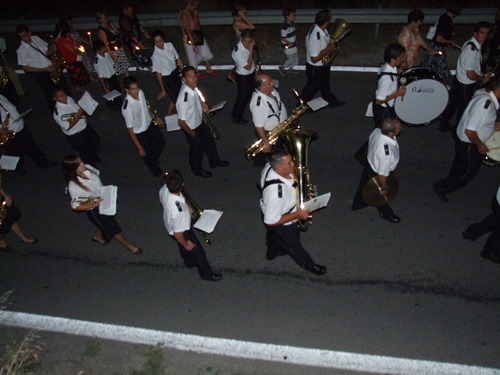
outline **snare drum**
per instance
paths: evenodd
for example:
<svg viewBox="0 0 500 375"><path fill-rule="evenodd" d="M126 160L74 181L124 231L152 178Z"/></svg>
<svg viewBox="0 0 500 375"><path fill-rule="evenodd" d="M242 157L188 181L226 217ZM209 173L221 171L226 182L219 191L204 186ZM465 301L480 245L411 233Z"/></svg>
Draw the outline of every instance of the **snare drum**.
<svg viewBox="0 0 500 375"><path fill-rule="evenodd" d="M440 115L445 109L448 103L449 94L445 85L441 82L441 78L435 70L427 67L413 67L403 72L400 76L399 83L406 86L406 93L404 97L396 97L394 106L395 111L400 120L410 126L425 126Z"/></svg>
<svg viewBox="0 0 500 375"><path fill-rule="evenodd" d="M495 166L500 164L500 131L494 131L485 143L489 150L487 154L484 158L483 163L489 166Z"/></svg>

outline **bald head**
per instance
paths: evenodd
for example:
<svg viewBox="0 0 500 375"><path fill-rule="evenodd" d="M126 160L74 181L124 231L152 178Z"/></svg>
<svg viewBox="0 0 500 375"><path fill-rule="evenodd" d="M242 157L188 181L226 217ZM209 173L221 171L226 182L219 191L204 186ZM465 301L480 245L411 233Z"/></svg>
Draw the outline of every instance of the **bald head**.
<svg viewBox="0 0 500 375"><path fill-rule="evenodd" d="M273 84L272 79L269 75L265 74L261 74L256 77L255 84L256 89L266 95L270 96L274 88Z"/></svg>

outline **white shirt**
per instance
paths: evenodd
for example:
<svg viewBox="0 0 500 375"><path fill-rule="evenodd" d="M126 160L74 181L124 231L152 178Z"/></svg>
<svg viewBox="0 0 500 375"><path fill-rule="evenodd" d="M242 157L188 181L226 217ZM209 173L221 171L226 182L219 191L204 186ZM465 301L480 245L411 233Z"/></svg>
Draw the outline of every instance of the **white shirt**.
<svg viewBox="0 0 500 375"><path fill-rule="evenodd" d="M269 131L275 128L276 126L287 118L287 112L285 107L281 100L278 92L274 88L271 94L275 97L270 97L256 90L253 92L250 104L250 108L254 125L256 127L264 128L264 130Z"/></svg>
<svg viewBox="0 0 500 375"><path fill-rule="evenodd" d="M202 122L203 114L201 102L197 92L188 87L185 83L183 83L180 90L179 94L177 98L176 107L177 111L178 119L186 122L190 129L195 130Z"/></svg>
<svg viewBox="0 0 500 375"><path fill-rule="evenodd" d="M41 53L32 47L35 47L47 55L47 50L48 44L37 36L31 36L31 45L21 40L21 43L17 50L17 54L18 64L21 66L28 66L36 68L46 68L52 65L51 61Z"/></svg>
<svg viewBox="0 0 500 375"><path fill-rule="evenodd" d="M109 78L116 74L116 71L114 67L114 63L112 58L107 51L104 56L97 54L95 55L97 56L95 60L94 67L99 78Z"/></svg>
<svg viewBox="0 0 500 375"><path fill-rule="evenodd" d="M480 140L484 143L495 130L496 112L499 108L499 102L493 92L487 92L484 90L478 90L467 106L460 120L457 130L457 136L462 142L472 143L465 133L466 129L471 130L476 132Z"/></svg>
<svg viewBox="0 0 500 375"><path fill-rule="evenodd" d="M236 73L242 75L249 75L254 73L255 69L255 63L252 59L252 65L248 71L245 67L248 63L248 59L250 54L249 50L245 48L241 41L239 41L236 46L233 50L231 55L236 67Z"/></svg>
<svg viewBox="0 0 500 375"><path fill-rule="evenodd" d="M167 76L177 69L176 59L180 58L173 44L169 42L164 42L164 49L160 49L156 45L152 56L152 71L159 73L163 76Z"/></svg>
<svg viewBox="0 0 500 375"><path fill-rule="evenodd" d="M148 129L152 121L152 119L148 109L146 99L143 91L139 88L139 99L135 99L127 93L122 109L122 114L125 120L126 128L132 128L134 133L137 134L144 132Z"/></svg>
<svg viewBox="0 0 500 375"><path fill-rule="evenodd" d="M392 138L387 136L382 133L380 128L376 128L372 132L369 139L368 154L368 161L371 167L378 175L389 176L390 172L395 170L398 164L400 155L399 151L399 147L396 137Z"/></svg>
<svg viewBox="0 0 500 375"><path fill-rule="evenodd" d="M388 74L384 74L378 79L377 84L377 89L375 94L375 98L379 100L385 100L387 96L392 94L397 91L398 87L398 77ZM392 67L386 63L379 68L378 74L385 73L390 73L397 74L397 67ZM382 103L382 106L386 107L386 104L393 108L394 104L395 98L386 103Z"/></svg>
<svg viewBox="0 0 500 375"><path fill-rule="evenodd" d="M191 225L191 214L183 196L170 193L170 192L165 184L159 191L159 200L163 207L163 218L164 224L169 234L172 235L177 232L183 232L190 229Z"/></svg>
<svg viewBox="0 0 500 375"><path fill-rule="evenodd" d="M456 77L459 82L467 85L476 83L477 82L468 78L466 72L469 70L473 70L476 74L481 75L481 46L474 37L464 43L457 62ZM470 44L468 44L472 42L475 47L474 50Z"/></svg>
<svg viewBox="0 0 500 375"><path fill-rule="evenodd" d="M330 40L330 36L327 30L322 30L318 25L314 25L310 30L305 39L305 44L307 52L307 57L306 59L308 64L316 66L323 66L323 63L321 59L315 63L312 62L311 57L317 57L322 50L326 48Z"/></svg>
<svg viewBox="0 0 500 375"><path fill-rule="evenodd" d="M283 178L272 169L268 162L261 173L261 187L263 187L266 181L278 179L282 182L269 185L262 193L262 197L259 204L264 215L264 224L274 224L279 221L283 214L289 213L297 211L296 202L297 201L296 194L294 175L291 179ZM296 221L296 220L285 223L284 225L289 225Z"/></svg>
<svg viewBox="0 0 500 375"><path fill-rule="evenodd" d="M0 126L2 126L8 111L10 115L7 125L8 129L16 133L21 131L24 127L24 119L20 119L19 121L14 122L20 115L16 108L7 98L0 94L0 113L1 119Z"/></svg>
<svg viewBox="0 0 500 375"><path fill-rule="evenodd" d="M89 179L87 179L77 176L78 181L88 189L87 191L71 180L68 185L68 190L72 201L70 206L74 209L81 204L73 201L74 199L80 197L101 197L102 183L99 177L100 171L97 169L89 165L85 165L87 170L82 173Z"/></svg>
<svg viewBox="0 0 500 375"><path fill-rule="evenodd" d="M65 135L70 136L80 132L87 127L87 120L83 117L69 130L69 121L61 119L63 115L65 115L78 112L80 108L76 102L72 98L68 96L67 99L67 104L56 101L56 103L53 115L54 120L58 123L62 130Z"/></svg>

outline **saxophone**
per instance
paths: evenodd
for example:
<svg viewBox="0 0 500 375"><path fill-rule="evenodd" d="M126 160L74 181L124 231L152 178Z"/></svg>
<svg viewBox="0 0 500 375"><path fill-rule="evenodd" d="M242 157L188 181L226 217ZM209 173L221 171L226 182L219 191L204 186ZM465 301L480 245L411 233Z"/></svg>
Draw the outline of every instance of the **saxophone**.
<svg viewBox="0 0 500 375"><path fill-rule="evenodd" d="M54 37L52 34L50 37L50 43L51 47L53 50L53 54L50 56L51 64L54 70L50 73L51 81L55 84L59 83L62 74L61 69L63 65L63 61L61 57L59 55L55 46L55 42Z"/></svg>
<svg viewBox="0 0 500 375"><path fill-rule="evenodd" d="M14 138L16 133L14 131L10 130L8 126L10 121L10 112L6 111L5 119L4 120L1 127L1 130L5 131L6 133L0 135L0 146L6 146L9 141Z"/></svg>
<svg viewBox="0 0 500 375"><path fill-rule="evenodd" d="M194 224L199 219L203 212L203 210L193 199L187 192L185 188L183 187L181 191L181 192L184 197L188 202L192 209L191 215L192 223ZM206 243L211 245L211 241L209 238L207 233L199 229L197 229L197 230L204 241Z"/></svg>
<svg viewBox="0 0 500 375"><path fill-rule="evenodd" d="M297 206L303 209L304 203L318 196L317 187L311 183L308 165L308 149L310 144L317 136L317 132L312 130L302 129L299 124L299 127L288 129L285 133L282 139L286 145L291 155L295 165L294 175L297 182ZM307 220L299 220L299 226L302 231L306 231L312 223L312 218L310 215Z"/></svg>
<svg viewBox="0 0 500 375"><path fill-rule="evenodd" d="M148 111L152 119L154 125L160 127L162 126L161 120L158 115L156 110L152 110L152 108L148 100L146 100L146 104L148 109Z"/></svg>
<svg viewBox="0 0 500 375"><path fill-rule="evenodd" d="M295 121L310 108L308 104L303 102L299 97L300 104L299 107L295 108L292 112L290 116L270 131L267 135L268 140L271 145L275 144L281 135L283 135L288 129L292 128ZM255 158L257 154L261 152L266 147L262 139L259 140L250 145L245 146L244 155L247 160L251 160ZM298 97L297 93L294 89L294 94Z"/></svg>

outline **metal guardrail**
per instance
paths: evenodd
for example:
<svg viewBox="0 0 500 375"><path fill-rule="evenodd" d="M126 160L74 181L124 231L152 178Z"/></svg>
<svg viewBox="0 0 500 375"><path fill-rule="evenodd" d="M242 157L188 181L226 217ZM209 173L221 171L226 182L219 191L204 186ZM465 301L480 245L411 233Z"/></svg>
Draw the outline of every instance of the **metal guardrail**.
<svg viewBox="0 0 500 375"><path fill-rule="evenodd" d="M373 9L332 9L333 18L344 18L352 24L405 24L410 9L398 9L377 8ZM58 19L32 19L4 20L0 22L0 33L14 33L17 24L27 24L33 32L52 32ZM454 20L454 24L474 24L483 20L493 22L496 8L470 8L465 10ZM138 15L142 25L146 27L166 27L179 26L178 15L171 13L167 14L142 14ZM247 13L254 24L279 24L284 21L280 10L254 10ZM233 20L230 11L224 12L200 12L200 18L203 26L218 25L231 25ZM74 17L74 27L78 30L94 30L98 27L94 17ZM317 9L300 9L297 14L296 24L313 24ZM440 9L422 9L426 16L425 23L430 24L435 23L444 10ZM110 16L111 21L117 24L118 16Z"/></svg>

